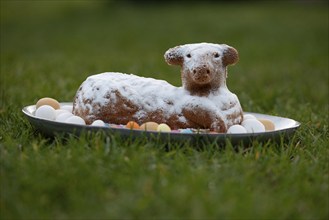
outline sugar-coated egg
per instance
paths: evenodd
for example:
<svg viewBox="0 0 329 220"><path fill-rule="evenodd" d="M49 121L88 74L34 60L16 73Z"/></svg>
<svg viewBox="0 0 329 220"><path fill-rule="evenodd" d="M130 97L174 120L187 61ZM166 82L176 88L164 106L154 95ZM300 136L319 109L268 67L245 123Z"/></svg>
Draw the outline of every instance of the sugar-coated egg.
<svg viewBox="0 0 329 220"><path fill-rule="evenodd" d="M141 131L142 130L149 131L157 131L157 128L159 124L155 122L147 122L143 124L140 126Z"/></svg>
<svg viewBox="0 0 329 220"><path fill-rule="evenodd" d="M252 133L265 132L265 127L261 122L256 119L246 119L248 120L244 120L241 125L246 129L248 133Z"/></svg>
<svg viewBox="0 0 329 220"><path fill-rule="evenodd" d="M275 125L271 120L267 119L257 119L265 126L265 130L268 131L274 131L275 129Z"/></svg>
<svg viewBox="0 0 329 220"><path fill-rule="evenodd" d="M81 117L73 115L73 116L70 117L65 120L66 123L77 124L81 125L85 125L86 124L84 120L84 119L81 118Z"/></svg>
<svg viewBox="0 0 329 220"><path fill-rule="evenodd" d="M65 113L60 114L56 117L56 121L59 122L65 122L68 118L73 116L73 114L69 112L65 112Z"/></svg>
<svg viewBox="0 0 329 220"><path fill-rule="evenodd" d="M125 127L129 129L140 129L140 128L139 124L133 121L129 121L126 125Z"/></svg>
<svg viewBox="0 0 329 220"><path fill-rule="evenodd" d="M65 110L66 110L72 113L73 109L73 106L71 105L63 105L59 108Z"/></svg>
<svg viewBox="0 0 329 220"><path fill-rule="evenodd" d="M42 105L44 106L41 106L36 110L35 115L38 117L45 119L51 120L55 120L56 116L55 110L52 106L46 105Z"/></svg>
<svg viewBox="0 0 329 220"><path fill-rule="evenodd" d="M228 134L238 134L247 133L247 132L246 128L240 125L232 125L227 131Z"/></svg>
<svg viewBox="0 0 329 220"><path fill-rule="evenodd" d="M162 123L158 125L157 130L159 132L171 132L171 128L166 124Z"/></svg>
<svg viewBox="0 0 329 220"><path fill-rule="evenodd" d="M252 119L257 119L254 115L250 114L244 114L243 116L243 120Z"/></svg>
<svg viewBox="0 0 329 220"><path fill-rule="evenodd" d="M59 109L60 107L60 105L58 101L52 98L46 97L44 98L42 98L37 101L36 105L36 109L37 109L42 106L44 105L48 105L54 108L55 109Z"/></svg>
<svg viewBox="0 0 329 220"><path fill-rule="evenodd" d="M100 120L96 120L90 125L95 126L105 126L105 125L104 121Z"/></svg>

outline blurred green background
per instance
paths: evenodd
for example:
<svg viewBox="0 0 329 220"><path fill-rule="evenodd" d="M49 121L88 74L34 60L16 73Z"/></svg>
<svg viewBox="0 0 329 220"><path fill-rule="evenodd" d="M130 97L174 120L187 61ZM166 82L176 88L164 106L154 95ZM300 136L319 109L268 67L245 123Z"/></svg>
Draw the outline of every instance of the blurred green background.
<svg viewBox="0 0 329 220"><path fill-rule="evenodd" d="M275 2L252 2L224 3L189 1L177 3L161 1L155 5L147 1L142 3L134 3L123 1L1 1L1 67L3 100L16 100L22 104L29 104L44 96L51 96L61 101L71 101L79 84L89 75L107 71L118 71L165 79L176 85L180 85L179 68L169 66L164 62L163 55L166 50L180 44L200 42L226 43L236 48L240 54L240 61L236 66L229 69L228 85L231 90L241 96L245 104L266 99L269 103L255 103L268 111L272 109L275 101L281 102L280 98L294 96L295 101L291 100L295 104L302 102L315 102L325 104L324 99L328 96L327 51L328 24L327 3L315 4L311 1ZM303 100L308 97L303 93L311 93L312 100ZM249 111L253 110L251 105L246 105ZM22 88L26 88L28 92L21 93ZM283 100L280 104L285 105L287 101Z"/></svg>
<svg viewBox="0 0 329 220"><path fill-rule="evenodd" d="M0 150L1 174L0 217L4 219L17 219L138 218L142 219L163 218L218 219L328 219L328 83L328 1L109 1L36 1L1 0L0 85ZM162 57L166 50L177 45L199 42L226 43L236 48L240 55L240 62L229 68L228 88L237 95L244 110L287 117L300 121L302 125L291 142L278 144L271 142L261 144L256 142L247 148L237 152L228 147L218 151L215 145L207 146L204 151L195 150L193 146L178 148L168 152L153 143L127 143L123 140L112 138L111 153L106 151L109 143L99 136L84 136L79 139L48 139L35 132L24 117L21 110L24 106L33 104L40 98L48 96L63 102L72 100L79 86L89 75L107 71L116 71L163 79L177 86L181 85L179 67L168 66Z"/></svg>

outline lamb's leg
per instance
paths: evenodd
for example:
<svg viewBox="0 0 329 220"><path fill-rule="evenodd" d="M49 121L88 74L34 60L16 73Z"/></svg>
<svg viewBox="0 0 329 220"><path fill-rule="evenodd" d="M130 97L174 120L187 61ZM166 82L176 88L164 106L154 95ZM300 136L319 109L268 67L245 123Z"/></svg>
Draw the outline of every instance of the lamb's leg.
<svg viewBox="0 0 329 220"><path fill-rule="evenodd" d="M186 119L200 128L204 128L209 129L213 131L220 132L226 132L227 129L225 124L221 117L219 116L214 112L205 109L199 106L193 106L189 105L188 107L183 108L182 112Z"/></svg>

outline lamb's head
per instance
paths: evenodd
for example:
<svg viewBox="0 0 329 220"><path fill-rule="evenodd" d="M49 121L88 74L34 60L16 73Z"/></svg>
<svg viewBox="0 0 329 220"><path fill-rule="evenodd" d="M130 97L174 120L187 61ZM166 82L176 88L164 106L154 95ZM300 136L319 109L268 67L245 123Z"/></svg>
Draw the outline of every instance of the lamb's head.
<svg viewBox="0 0 329 220"><path fill-rule="evenodd" d="M234 48L224 44L197 43L199 44L188 44L175 47L168 50L164 55L166 62L170 65L181 65L181 70L183 87L193 93L200 93L205 94L222 86L226 86L226 67L237 62L239 58L238 53Z"/></svg>

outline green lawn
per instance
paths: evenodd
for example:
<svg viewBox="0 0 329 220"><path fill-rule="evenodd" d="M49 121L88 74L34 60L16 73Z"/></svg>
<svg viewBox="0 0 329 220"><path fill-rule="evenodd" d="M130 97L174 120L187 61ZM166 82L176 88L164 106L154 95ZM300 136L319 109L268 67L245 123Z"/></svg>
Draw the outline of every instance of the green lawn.
<svg viewBox="0 0 329 220"><path fill-rule="evenodd" d="M11 1L1 0L1 7L0 150L1 191L0 200L0 219L313 219L329 219L328 164L329 146L328 119L328 4L289 3L211 4L200 4L190 5L186 2L179 5L168 4L148 5L115 4L102 1L70 1ZM57 137L49 139L34 131L21 111L23 106L33 104L40 98L48 96L61 101L72 101L78 87L88 75L108 71L126 72L144 76L165 79L178 86L180 82L179 68L166 65L163 56L164 52L170 47L191 42L204 42L225 43L235 47L240 52L240 62L229 69L228 88L237 94L245 111L256 112L292 118L303 123L292 139L283 143L259 143L255 141L249 146L232 147L229 143L220 149L215 143L200 147L187 144L180 146L174 143L164 144L142 140L124 140L117 136L106 136L100 133L83 135L79 138L69 137Z"/></svg>

